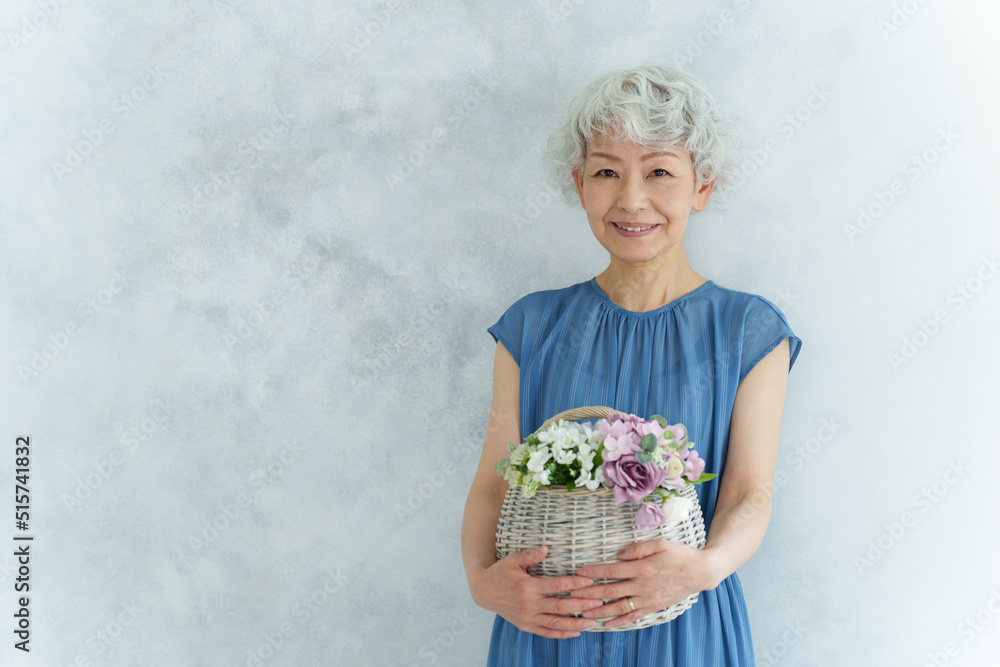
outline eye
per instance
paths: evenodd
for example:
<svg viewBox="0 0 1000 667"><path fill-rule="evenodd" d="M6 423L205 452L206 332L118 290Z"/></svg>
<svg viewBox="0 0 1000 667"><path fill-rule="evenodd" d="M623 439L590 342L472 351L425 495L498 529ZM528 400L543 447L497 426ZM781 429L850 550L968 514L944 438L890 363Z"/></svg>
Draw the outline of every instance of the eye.
<svg viewBox="0 0 1000 667"><path fill-rule="evenodd" d="M671 174L664 169L655 169L653 173L659 176L671 176ZM659 172L661 173L656 173Z"/></svg>
<svg viewBox="0 0 1000 667"><path fill-rule="evenodd" d="M611 176L605 174L607 171L610 175L614 175L614 171L608 168L599 170L595 173L595 177L606 177L610 178Z"/></svg>

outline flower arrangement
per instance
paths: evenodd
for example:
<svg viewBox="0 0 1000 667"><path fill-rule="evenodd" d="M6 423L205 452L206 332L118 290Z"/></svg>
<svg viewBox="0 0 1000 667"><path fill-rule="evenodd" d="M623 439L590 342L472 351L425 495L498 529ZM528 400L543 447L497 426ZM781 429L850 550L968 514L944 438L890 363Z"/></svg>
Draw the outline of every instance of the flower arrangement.
<svg viewBox="0 0 1000 667"><path fill-rule="evenodd" d="M565 486L568 492L579 486L594 491L602 486L613 490L616 505L627 501L639 506L634 517L639 530L651 530L686 519L692 504L679 491L686 486L712 480L717 475L704 472L705 463L687 439L687 429L681 424L669 425L661 415L653 415L648 421L637 416L612 413L592 426L585 423L579 424L561 419L530 435L519 446L507 440L509 458L503 458L496 465L497 472L512 486L521 487L523 498L531 498L541 486ZM655 491L660 497L660 503L649 502L645 499Z"/></svg>

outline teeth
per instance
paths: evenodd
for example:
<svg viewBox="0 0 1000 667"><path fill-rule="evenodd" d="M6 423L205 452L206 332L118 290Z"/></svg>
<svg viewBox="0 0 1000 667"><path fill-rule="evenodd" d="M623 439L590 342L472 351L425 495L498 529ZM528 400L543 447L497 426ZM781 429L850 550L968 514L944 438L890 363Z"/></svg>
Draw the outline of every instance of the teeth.
<svg viewBox="0 0 1000 667"><path fill-rule="evenodd" d="M625 230L634 232L643 231L650 229L652 225L644 227L633 228L629 227L622 226L615 223L618 227Z"/></svg>

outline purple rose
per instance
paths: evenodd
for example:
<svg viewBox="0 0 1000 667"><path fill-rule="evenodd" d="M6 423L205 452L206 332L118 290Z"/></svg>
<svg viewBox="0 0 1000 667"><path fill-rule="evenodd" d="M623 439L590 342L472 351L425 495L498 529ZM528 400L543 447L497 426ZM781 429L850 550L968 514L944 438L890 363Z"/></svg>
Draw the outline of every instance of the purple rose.
<svg viewBox="0 0 1000 667"><path fill-rule="evenodd" d="M602 468L606 479L612 484L614 490L615 502L619 504L628 500L637 505L658 486L663 482L666 476L666 472L652 462L640 463L636 460L634 452L622 456L614 461L604 461Z"/></svg>
<svg viewBox="0 0 1000 667"><path fill-rule="evenodd" d="M636 523L639 530L652 530L658 528L663 524L664 518L663 512L659 504L654 503L644 502L636 513Z"/></svg>
<svg viewBox="0 0 1000 667"><path fill-rule="evenodd" d="M659 485L665 489L669 489L680 490L684 488L687 484L683 475L675 479L666 479Z"/></svg>

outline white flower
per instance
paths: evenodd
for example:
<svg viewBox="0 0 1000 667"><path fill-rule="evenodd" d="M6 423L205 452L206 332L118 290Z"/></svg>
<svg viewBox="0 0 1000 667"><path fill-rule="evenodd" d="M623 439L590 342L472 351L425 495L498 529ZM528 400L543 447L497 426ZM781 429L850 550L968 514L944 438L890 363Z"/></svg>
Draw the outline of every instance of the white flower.
<svg viewBox="0 0 1000 667"><path fill-rule="evenodd" d="M512 451L509 458L510 465L515 466L523 465L528 460L530 453L526 444L521 444Z"/></svg>
<svg viewBox="0 0 1000 667"><path fill-rule="evenodd" d="M508 466L506 471L504 477L509 483L510 485L515 486L521 485L523 477L522 472L513 466Z"/></svg>
<svg viewBox="0 0 1000 667"><path fill-rule="evenodd" d="M545 464L550 458L550 452L547 446L542 446L532 453L530 455L527 465L528 470L535 472L539 472L543 469Z"/></svg>
<svg viewBox="0 0 1000 667"><path fill-rule="evenodd" d="M570 465L576 461L577 457L576 452L572 449L566 449L559 447L553 447L553 459L557 462L555 463Z"/></svg>
<svg viewBox="0 0 1000 667"><path fill-rule="evenodd" d="M684 521L689 518L693 503L688 498L672 496L668 496L666 500L662 504L664 516L664 521L663 526L669 526Z"/></svg>
<svg viewBox="0 0 1000 667"><path fill-rule="evenodd" d="M531 479L541 485L549 485L549 477L550 471L544 468L542 471L534 473Z"/></svg>
<svg viewBox="0 0 1000 667"><path fill-rule="evenodd" d="M581 462L581 466L583 470L590 471L594 466L593 462L596 454L593 450L587 450L585 454L582 450L578 457Z"/></svg>
<svg viewBox="0 0 1000 667"><path fill-rule="evenodd" d="M678 479L685 471L685 465L683 460L675 454L672 453L666 467L666 479Z"/></svg>
<svg viewBox="0 0 1000 667"><path fill-rule="evenodd" d="M651 454L651 461L657 466L661 468L666 469L668 463L666 452L660 447L656 447Z"/></svg>

